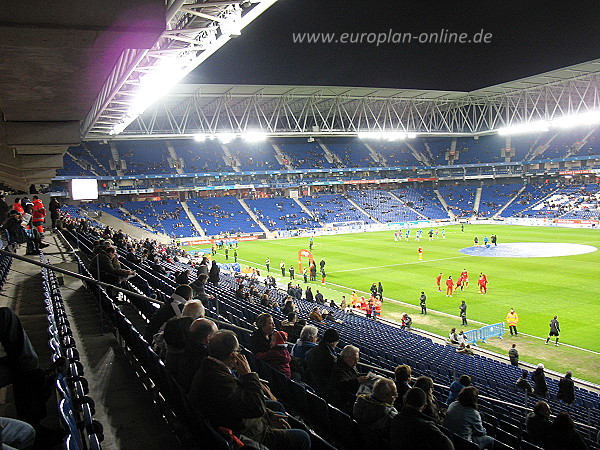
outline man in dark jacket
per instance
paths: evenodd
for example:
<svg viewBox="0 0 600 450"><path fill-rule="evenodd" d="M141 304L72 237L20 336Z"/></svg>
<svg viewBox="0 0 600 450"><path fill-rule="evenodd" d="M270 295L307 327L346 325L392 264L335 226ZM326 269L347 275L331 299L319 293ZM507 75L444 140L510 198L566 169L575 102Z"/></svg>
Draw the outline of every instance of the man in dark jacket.
<svg viewBox="0 0 600 450"><path fill-rule="evenodd" d="M288 430L289 426L284 417L268 409L262 387L257 374L251 370L246 358L241 354L235 333L224 329L214 335L208 346L209 356L203 359L201 366L193 381L189 396L190 402L202 416L208 419L214 427L225 427L231 430L237 435L241 433L253 440L270 448L280 448L304 450L310 448L310 438L307 433L301 430ZM231 371L236 370L237 376Z"/></svg>
<svg viewBox="0 0 600 450"><path fill-rule="evenodd" d="M27 245L26 254L32 255L35 254L39 254L39 250L48 246L48 244L42 242L41 237L36 229L25 229L22 225L22 215L16 210L11 210L7 219L3 224L3 227L8 233L9 242L19 243L17 244L26 243Z"/></svg>
<svg viewBox="0 0 600 450"><path fill-rule="evenodd" d="M151 343L155 334L158 333L162 326L172 317L181 316L181 313L186 302L192 299L193 291L189 285L182 285L177 287L168 302L162 305L152 316L147 326L144 336L147 342Z"/></svg>
<svg viewBox="0 0 600 450"><path fill-rule="evenodd" d="M339 342L339 334L335 329L331 328L326 330L318 345L309 351L306 356L306 361L308 372L308 376L309 384L316 390L319 395L329 398L329 378L333 367L337 359L335 352L335 348Z"/></svg>
<svg viewBox="0 0 600 450"><path fill-rule="evenodd" d="M574 388L574 383L572 379L572 373L569 369L566 373L564 377L559 381L558 388L557 398L568 404L570 404L574 401L575 397Z"/></svg>
<svg viewBox="0 0 600 450"><path fill-rule="evenodd" d="M353 406L356 400L356 395L361 383L367 381L368 377L359 373L356 367L360 359L360 352L357 347L350 345L346 345L342 350L338 358L331 371L330 380L333 404L346 413L351 414Z"/></svg>
<svg viewBox="0 0 600 450"><path fill-rule="evenodd" d="M404 405L398 414L392 420L390 434L392 449L430 450L431 449L442 450L455 450L451 441L436 425L434 421L422 413L427 403L427 398L425 392L419 388L412 388L405 394L404 401Z"/></svg>
<svg viewBox="0 0 600 450"><path fill-rule="evenodd" d="M533 443L537 445L545 446L547 436L552 427L552 423L550 419L551 409L547 402L543 401L538 401L534 406L533 411L526 416L526 430L529 436L529 440Z"/></svg>

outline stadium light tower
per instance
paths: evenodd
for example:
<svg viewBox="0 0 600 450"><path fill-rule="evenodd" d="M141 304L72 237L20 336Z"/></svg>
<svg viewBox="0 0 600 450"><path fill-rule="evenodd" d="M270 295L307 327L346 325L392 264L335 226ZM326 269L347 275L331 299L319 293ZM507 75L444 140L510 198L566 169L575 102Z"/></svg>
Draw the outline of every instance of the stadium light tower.
<svg viewBox="0 0 600 450"><path fill-rule="evenodd" d="M184 0L174 0L167 10L166 21L166 28L151 49L126 49L119 58L82 125L80 134L85 138L106 134L115 135L120 134L141 114L150 106L167 93L183 78L231 39L239 36L244 28L278 0L229 0L188 3Z"/></svg>

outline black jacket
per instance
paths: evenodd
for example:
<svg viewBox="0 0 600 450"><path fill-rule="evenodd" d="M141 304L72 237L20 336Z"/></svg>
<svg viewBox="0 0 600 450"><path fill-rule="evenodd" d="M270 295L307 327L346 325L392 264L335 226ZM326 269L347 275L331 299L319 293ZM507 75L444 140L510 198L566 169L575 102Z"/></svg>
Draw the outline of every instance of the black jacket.
<svg viewBox="0 0 600 450"><path fill-rule="evenodd" d="M392 449L431 450L455 450L451 441L436 425L432 420L417 410L411 407L404 406L396 416L392 420L390 434Z"/></svg>

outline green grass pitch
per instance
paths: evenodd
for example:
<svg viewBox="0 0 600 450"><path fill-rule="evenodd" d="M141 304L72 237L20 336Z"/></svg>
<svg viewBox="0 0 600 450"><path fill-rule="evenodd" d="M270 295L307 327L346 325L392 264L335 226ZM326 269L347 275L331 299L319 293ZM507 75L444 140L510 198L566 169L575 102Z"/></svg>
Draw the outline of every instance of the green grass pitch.
<svg viewBox="0 0 600 450"><path fill-rule="evenodd" d="M600 251L581 255L543 258L493 258L469 256L460 253L459 249L473 245L473 237L478 236L481 242L484 235L497 234L499 243L536 242L576 243L597 246L600 242L600 230L547 227L533 227L501 225L466 225L464 233L459 225L446 227L446 239L442 239L441 230L438 238L430 242L425 228L420 242L415 241L416 230L412 229L410 240L394 241L393 231L325 236L314 237L313 255L316 261L325 260L327 277L325 290L318 282L313 289L323 289L325 295L338 303L342 294L348 294L353 290L366 293L373 282L382 282L385 297L416 305L421 291L426 292L428 308L457 316L460 300L467 300L469 319L489 324L504 321L509 308L514 307L520 317L519 332L546 338L550 319L557 314L561 325L561 342L600 352ZM279 270L279 263L283 260L287 267L293 263L297 271L297 251L309 246L309 238L284 239L243 242L238 250L239 262L263 269L266 256L271 259L271 273L286 283ZM444 281L450 274L455 281L465 267L469 271L470 286L449 299L437 291L435 277L442 271ZM406 306L384 301L383 314L393 318ZM484 272L489 279L488 294L478 294L477 281L480 272ZM418 328L419 318L418 310L409 310ZM431 329L445 336L449 332L444 323L443 329ZM419 262L417 248L423 246L423 260ZM218 254L216 260L224 263L224 255ZM455 326L460 327L460 321L452 319Z"/></svg>

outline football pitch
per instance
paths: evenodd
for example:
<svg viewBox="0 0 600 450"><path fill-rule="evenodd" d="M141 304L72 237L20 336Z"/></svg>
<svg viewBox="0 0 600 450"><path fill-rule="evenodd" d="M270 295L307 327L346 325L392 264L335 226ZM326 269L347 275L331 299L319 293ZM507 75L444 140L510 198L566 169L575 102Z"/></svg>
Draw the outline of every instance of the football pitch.
<svg viewBox="0 0 600 450"><path fill-rule="evenodd" d="M312 253L317 264L322 258L326 263L326 285L313 281L313 292L318 289L338 304L343 294L348 298L353 289L366 297L372 282L382 282L384 298L396 300L403 303L384 301L382 315L397 321L404 310L413 317L414 326L446 336L450 327L470 329L504 321L509 308L514 308L520 319L519 323L521 358L529 362L552 361L556 370L578 367L590 376L579 377L600 381L597 373L600 364L600 332L600 251L568 256L536 257L489 257L464 254L460 250L472 246L475 235L482 243L484 236L497 235L500 248L505 244L530 243L529 248L536 250L543 246L536 243L577 244L600 247L600 230L568 228L484 225L466 225L464 231L458 225L445 227L446 239L442 238L441 227L437 238L429 242L426 227L419 242L415 241L416 230L412 228L409 240L394 241L393 231L323 236L315 237ZM265 275L265 258L270 257L272 274L286 284L289 280L287 269L292 263L296 270L295 281L306 287L298 273L298 250L310 248L308 237L242 242L237 250L238 262L261 269L261 275ZM543 340L549 332L548 324L554 315L558 316L561 328L560 343L575 346L592 352L579 351L566 347L543 346ZM455 281L465 268L469 274L469 287L446 298L444 282L450 274ZM458 317L460 301L465 300L468 306L469 327L462 327ZM511 340L507 330L504 340L488 340L494 350L503 352ZM481 272L486 274L489 282L487 295L478 294L477 280ZM419 297L422 290L427 296L428 316L419 315ZM441 293L437 291L435 280L439 273L443 273ZM281 261L285 262L286 276L282 278L279 266ZM570 360L560 362L557 351L568 352L562 356ZM423 247L423 260L418 259L418 247ZM220 262L226 262L221 252L215 259ZM487 250L480 248L479 253L485 255ZM540 359L534 361L523 356ZM230 252L229 262L234 262Z"/></svg>

